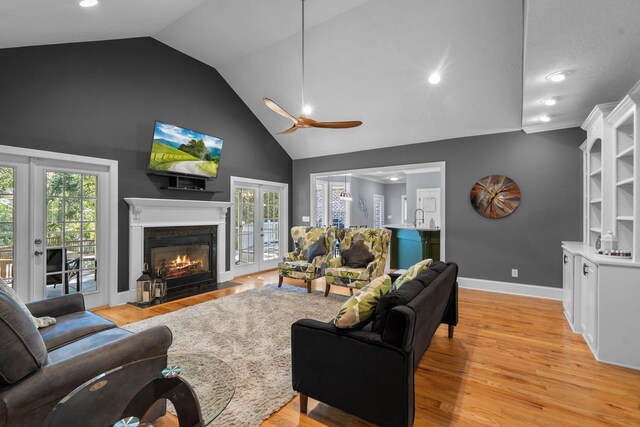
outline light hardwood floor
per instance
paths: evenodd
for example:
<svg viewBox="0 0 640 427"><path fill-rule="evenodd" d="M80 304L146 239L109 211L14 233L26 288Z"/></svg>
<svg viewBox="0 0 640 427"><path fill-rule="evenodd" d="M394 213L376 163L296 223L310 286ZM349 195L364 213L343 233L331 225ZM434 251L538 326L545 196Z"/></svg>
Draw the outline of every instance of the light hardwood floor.
<svg viewBox="0 0 640 427"><path fill-rule="evenodd" d="M572 333L562 313L561 302L462 289L459 296L459 322L454 339L448 340L445 325L438 330L415 373L415 425L470 426L498 425L511 426L603 426L607 425L640 426L640 372L596 362L581 337ZM234 279L243 285L216 291L147 309L140 309L129 305L97 309L98 313L121 325L177 310L184 307L277 282L277 271L270 271ZM309 398L309 415L300 414L297 397L264 421L263 426L368 426L372 425L345 413ZM314 289L324 291L324 280L316 280ZM174 419L165 417L164 426L177 425ZM623 328L636 328L640 325L619 325ZM284 281L302 286L302 281Z"/></svg>

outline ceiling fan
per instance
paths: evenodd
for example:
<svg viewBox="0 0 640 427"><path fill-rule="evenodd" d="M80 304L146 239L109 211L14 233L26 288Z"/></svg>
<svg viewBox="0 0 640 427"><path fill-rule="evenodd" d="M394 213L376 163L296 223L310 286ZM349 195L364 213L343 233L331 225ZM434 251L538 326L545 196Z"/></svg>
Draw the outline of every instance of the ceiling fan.
<svg viewBox="0 0 640 427"><path fill-rule="evenodd" d="M301 0L302 6L302 87L301 91L302 105L301 115L296 117L289 113L269 98L264 98L263 100L266 106L278 114L293 121L293 125L289 128L277 134L287 134L295 132L297 129L310 127L335 129L356 127L361 125L362 121L351 121L325 122L317 121L307 117L306 114L310 114L311 110L310 107L305 105L304 98L304 38L305 33L304 18L304 4L305 0Z"/></svg>

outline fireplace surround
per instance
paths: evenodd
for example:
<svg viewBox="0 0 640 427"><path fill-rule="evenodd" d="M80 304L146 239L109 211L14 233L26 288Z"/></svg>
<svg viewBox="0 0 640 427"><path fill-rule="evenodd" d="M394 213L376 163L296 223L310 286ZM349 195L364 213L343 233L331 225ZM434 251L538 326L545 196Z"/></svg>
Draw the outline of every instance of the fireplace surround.
<svg viewBox="0 0 640 427"><path fill-rule="evenodd" d="M217 225L208 226L148 227L144 228L144 261L149 267L151 278L161 278L166 282L168 292L180 288L217 282L216 254L217 250L216 243Z"/></svg>
<svg viewBox="0 0 640 427"><path fill-rule="evenodd" d="M159 255L160 260L164 259L165 272L172 268L180 270L185 268L191 270L175 273L167 280L169 288L180 289L185 287L188 281L192 281L194 285L227 281L231 278L231 273L226 270L226 214L232 203L223 202L171 199L124 198L129 207L129 302L135 301L136 279L141 275L145 261L149 264L150 270L153 275L151 251L146 254L145 239L151 237L156 248L167 248L181 246L189 252L177 254L175 258L169 257L167 252ZM209 256L206 262L198 257L203 248L195 248L199 245L209 245ZM176 259L180 254L180 260Z"/></svg>

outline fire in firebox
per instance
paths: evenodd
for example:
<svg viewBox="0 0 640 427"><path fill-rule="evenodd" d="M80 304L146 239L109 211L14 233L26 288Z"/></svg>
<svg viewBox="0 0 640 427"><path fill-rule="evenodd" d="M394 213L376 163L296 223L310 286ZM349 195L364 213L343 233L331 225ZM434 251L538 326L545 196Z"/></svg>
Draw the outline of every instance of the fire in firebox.
<svg viewBox="0 0 640 427"><path fill-rule="evenodd" d="M208 272L209 268L207 255L209 250L208 245L183 245L172 247L161 247L152 249L152 265L157 275L166 280L172 279Z"/></svg>

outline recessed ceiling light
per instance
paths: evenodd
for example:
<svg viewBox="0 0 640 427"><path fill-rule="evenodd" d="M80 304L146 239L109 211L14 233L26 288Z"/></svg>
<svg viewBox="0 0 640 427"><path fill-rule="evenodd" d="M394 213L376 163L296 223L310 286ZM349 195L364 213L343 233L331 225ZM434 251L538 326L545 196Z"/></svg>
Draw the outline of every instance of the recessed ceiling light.
<svg viewBox="0 0 640 427"><path fill-rule="evenodd" d="M392 181L398 181L399 179L399 177L397 176L393 176L389 177L389 180Z"/></svg>
<svg viewBox="0 0 640 427"><path fill-rule="evenodd" d="M552 119L551 118L550 116L545 114L545 115L538 116L537 119L538 120L542 122L548 122Z"/></svg>
<svg viewBox="0 0 640 427"><path fill-rule="evenodd" d="M429 76L428 80L430 84L434 85L438 84L441 80L441 76L440 74L436 72L437 73L433 73Z"/></svg>
<svg viewBox="0 0 640 427"><path fill-rule="evenodd" d="M549 98L547 98L540 100L540 104L541 103L548 106L552 106L556 104L557 102L557 98L551 97Z"/></svg>
<svg viewBox="0 0 640 427"><path fill-rule="evenodd" d="M78 3L82 7L90 7L95 6L100 2L97 0L82 0Z"/></svg>
<svg viewBox="0 0 640 427"><path fill-rule="evenodd" d="M313 110L311 106L309 105L305 105L303 108L303 112L305 115L309 115L311 114Z"/></svg>
<svg viewBox="0 0 640 427"><path fill-rule="evenodd" d="M559 82L563 81L566 77L567 73L562 71L558 71L550 74L545 77L548 80L555 82Z"/></svg>

